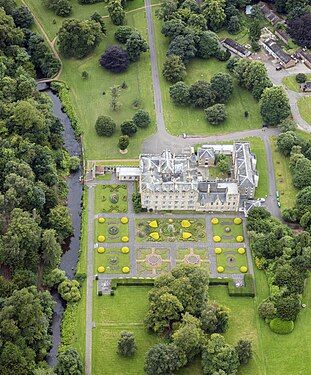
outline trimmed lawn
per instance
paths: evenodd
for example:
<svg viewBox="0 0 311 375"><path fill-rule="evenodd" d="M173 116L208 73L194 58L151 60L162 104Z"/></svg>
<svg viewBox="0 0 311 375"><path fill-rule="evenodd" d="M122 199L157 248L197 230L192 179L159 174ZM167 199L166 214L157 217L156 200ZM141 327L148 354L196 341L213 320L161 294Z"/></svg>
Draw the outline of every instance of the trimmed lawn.
<svg viewBox="0 0 311 375"><path fill-rule="evenodd" d="M105 267L105 274L122 274L122 267L126 266L130 268L130 253L124 255L121 251L121 248L106 248L104 253L98 253L96 249L94 255L94 273L98 273L98 267L103 266Z"/></svg>
<svg viewBox="0 0 311 375"><path fill-rule="evenodd" d="M103 235L105 236L105 243L119 243L123 242L122 239L123 236L129 236L129 232L128 223L124 224L120 222L120 219L116 218L105 218L105 222L104 223L100 223L96 219L95 226L95 237L94 242L98 242L98 236Z"/></svg>
<svg viewBox="0 0 311 375"><path fill-rule="evenodd" d="M311 125L311 96L307 96L300 98L297 102L297 103L301 117L310 125Z"/></svg>
<svg viewBox="0 0 311 375"><path fill-rule="evenodd" d="M151 288L143 286L120 286L117 288L114 296L96 296L96 286L94 282L93 319L96 325L93 330L92 371L92 375L114 375L118 374L131 375L145 374L143 370L145 354L149 348L162 340L155 335L149 334L144 327L143 323L148 307L148 293ZM126 330L134 333L137 347L137 352L133 358L125 358L120 356L116 353L117 343L120 333L120 332Z"/></svg>
<svg viewBox="0 0 311 375"><path fill-rule="evenodd" d="M236 274L241 273L240 271L240 267L243 266L249 267L248 266L246 251L244 254L240 254L237 252L237 248L222 248L222 250L221 254L214 254L216 255L217 267L220 266L224 267L224 273L227 274Z"/></svg>
<svg viewBox="0 0 311 375"><path fill-rule="evenodd" d="M96 185L95 190L95 214L109 212L109 213L113 212L118 213L126 213L128 210L128 204L127 202L128 198L127 189L126 185L117 184L113 184L109 185Z"/></svg>
<svg viewBox="0 0 311 375"><path fill-rule="evenodd" d="M85 149L86 159L120 159L137 157L140 153L142 141L155 132L155 120L149 51L142 54L140 60L132 64L126 72L118 74L112 74L101 67L98 62L101 55L109 45L116 44L113 34L117 28L107 20L108 35L102 41L93 54L81 60L63 59L63 69L61 77L70 87L70 97L80 126L83 130L83 142ZM149 112L153 123L146 129L138 129L137 133L130 139L127 155L120 154L117 145L121 133L119 125L124 121L131 119L137 110L133 108L133 101L138 99L141 108ZM112 117L117 124L117 129L113 137L99 137L96 133L94 126L98 115L107 115ZM144 10L138 10L127 15L128 25L135 27L147 40L145 14ZM128 85L126 89L121 90L120 102L122 106L119 111L111 111L110 106L110 96L109 91L112 86L120 85L124 82ZM84 70L90 74L87 80L82 79L81 74Z"/></svg>
<svg viewBox="0 0 311 375"><path fill-rule="evenodd" d="M219 218L219 223L217 224L211 224L212 226L213 236L220 236L221 238L221 243L236 243L236 237L239 236L244 236L243 228L243 224L235 224L233 223L233 219L229 218ZM228 230L230 231L226 231L226 228L230 229Z"/></svg>
<svg viewBox="0 0 311 375"><path fill-rule="evenodd" d="M257 163L256 168L259 174L259 183L255 193L255 198L259 198L264 197L269 194L268 171L268 165L267 160L264 143L262 139L258 137L250 137L242 140L250 142L251 146L251 150L256 156Z"/></svg>
<svg viewBox="0 0 311 375"><path fill-rule="evenodd" d="M170 84L164 79L161 72L163 64L165 60L169 42L161 33L162 21L158 20L154 15L153 19L156 33L156 43L159 73L164 113L165 121L167 129L171 134L178 135L183 133L190 134L220 134L249 129L260 128L262 123L259 111L259 107L258 103L247 90L239 87L235 84L233 94L231 99L226 106L228 114L228 118L223 124L216 126L209 125L205 118L203 109L196 109L189 107L180 107L176 106L171 102L169 94L169 88ZM190 62L187 66L187 76L185 82L187 84L191 84L198 80L210 80L213 75L217 73L226 71L226 62L221 62L215 59L204 60L196 59ZM249 116L245 119L244 115L245 110L249 112Z"/></svg>
<svg viewBox="0 0 311 375"><path fill-rule="evenodd" d="M191 224L189 228L183 228L181 225L182 219L158 219L135 219L136 235L136 242L144 242L148 241L157 242L162 242L160 241L168 242L183 241L181 242L196 241L201 242L206 240L205 219L196 219L188 220L190 224ZM183 238L183 233L189 233L192 235L188 238ZM159 238L157 239L150 236L154 233L158 234ZM157 226L153 227L154 223ZM186 218L183 220L187 220Z"/></svg>
<svg viewBox="0 0 311 375"><path fill-rule="evenodd" d="M284 77L282 81L283 84L289 89L296 92L301 92L300 89L300 85L301 84L297 83L296 78L295 80L296 75L289 75L291 76ZM310 80L311 78L311 74L307 74L307 79Z"/></svg>
<svg viewBox="0 0 311 375"><path fill-rule="evenodd" d="M276 143L276 137L271 137L270 140L273 159L273 163L275 172L277 190L279 190L281 207L284 208L290 208L294 206L296 198L297 190L293 185L291 172L289 168L289 158L287 158L278 151Z"/></svg>

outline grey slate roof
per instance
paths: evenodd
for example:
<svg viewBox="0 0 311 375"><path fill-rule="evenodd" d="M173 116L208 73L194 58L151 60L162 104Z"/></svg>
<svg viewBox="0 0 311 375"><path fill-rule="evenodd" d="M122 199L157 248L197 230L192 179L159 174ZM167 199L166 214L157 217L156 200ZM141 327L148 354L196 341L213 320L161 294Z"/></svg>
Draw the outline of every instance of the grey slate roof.
<svg viewBox="0 0 311 375"><path fill-rule="evenodd" d="M284 51L283 50L280 45L276 43L273 39L268 39L263 43L267 46L272 50L283 63L287 63L292 60L291 56Z"/></svg>
<svg viewBox="0 0 311 375"><path fill-rule="evenodd" d="M252 154L250 150L249 143L243 142L237 142L234 144L235 164L236 162L237 173L236 177L238 181L238 185L242 187L255 187L256 184L254 176L255 176L255 172L252 163L252 159L255 159L255 155Z"/></svg>

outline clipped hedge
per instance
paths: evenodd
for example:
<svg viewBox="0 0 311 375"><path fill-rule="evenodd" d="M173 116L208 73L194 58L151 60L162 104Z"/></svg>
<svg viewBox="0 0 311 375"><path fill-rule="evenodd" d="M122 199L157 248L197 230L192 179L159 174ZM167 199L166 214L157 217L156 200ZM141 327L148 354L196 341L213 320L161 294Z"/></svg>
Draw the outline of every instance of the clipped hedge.
<svg viewBox="0 0 311 375"><path fill-rule="evenodd" d="M117 287L118 286L154 286L154 279L150 278L148 279L142 278L137 278L133 277L131 278L115 279L111 279L111 287L114 291Z"/></svg>
<svg viewBox="0 0 311 375"><path fill-rule="evenodd" d="M59 82L52 82L51 85L51 89L57 92L59 98L62 104L64 112L68 115L69 118L76 135L79 136L83 133L80 127L74 110L72 104L70 96L70 90L65 83L61 82L57 81Z"/></svg>
<svg viewBox="0 0 311 375"><path fill-rule="evenodd" d="M292 321L283 320L277 317L277 318L272 319L269 324L270 329L275 333L280 334L288 334L292 332L294 328L294 322Z"/></svg>
<svg viewBox="0 0 311 375"><path fill-rule="evenodd" d="M245 297L254 297L255 295L255 289L254 280L252 276L253 275L248 274L244 276L244 286L242 287L236 287L234 282L233 279L229 278L210 278L209 283L209 285L215 286L218 285L227 285L228 287L228 293L230 296Z"/></svg>

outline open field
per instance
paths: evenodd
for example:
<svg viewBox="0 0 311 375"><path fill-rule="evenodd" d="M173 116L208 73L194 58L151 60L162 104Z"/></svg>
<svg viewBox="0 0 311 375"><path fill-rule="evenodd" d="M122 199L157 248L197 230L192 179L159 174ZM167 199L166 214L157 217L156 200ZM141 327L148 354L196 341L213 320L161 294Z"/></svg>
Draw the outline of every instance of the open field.
<svg viewBox="0 0 311 375"><path fill-rule="evenodd" d="M161 34L161 27L162 23L154 16L154 23L156 34L156 43L159 73L162 95L164 114L167 129L171 134L178 135L183 133L190 134L220 134L247 129L260 128L262 123L259 112L259 106L257 101L253 98L249 92L235 85L232 97L226 106L228 114L227 120L222 124L215 126L209 125L205 118L203 109L196 109L189 107L180 107L176 106L170 101L169 92L169 88L170 84L164 79L161 72L168 46L168 39ZM187 76L185 82L187 84L191 84L198 80L210 80L213 75L217 73L226 71L226 63L218 61L214 59L205 60L195 59L188 64L187 69ZM249 112L249 116L245 119L244 115L245 110Z"/></svg>
<svg viewBox="0 0 311 375"><path fill-rule="evenodd" d="M301 117L310 125L311 125L311 96L306 96L304 97L299 99L297 103Z"/></svg>
<svg viewBox="0 0 311 375"><path fill-rule="evenodd" d="M150 288L141 286L135 287L122 287L118 286L114 296L104 296L98 297L94 292L93 309L93 320L97 326L93 330L93 346L92 375L112 375L119 374L134 375L143 374L144 359L146 351L160 340L157 336L148 333L143 326L143 322L148 306L148 300L147 296ZM137 347L137 352L133 358L128 358L120 357L116 352L117 342L121 331L125 330L133 332L135 336ZM95 292L96 288L94 284Z"/></svg>
<svg viewBox="0 0 311 375"><path fill-rule="evenodd" d="M294 206L296 197L297 191L294 187L292 181L292 175L289 168L289 160L277 150L276 142L276 138L272 137L270 140L272 152L274 169L275 170L276 182L277 190L279 191L280 197L281 208L290 208Z"/></svg>
<svg viewBox="0 0 311 375"><path fill-rule="evenodd" d="M283 84L289 89L296 92L300 92L300 84L296 82L295 75L289 75L291 76L284 77L282 81ZM311 73L309 74L307 74L307 77L309 81L311 78Z"/></svg>

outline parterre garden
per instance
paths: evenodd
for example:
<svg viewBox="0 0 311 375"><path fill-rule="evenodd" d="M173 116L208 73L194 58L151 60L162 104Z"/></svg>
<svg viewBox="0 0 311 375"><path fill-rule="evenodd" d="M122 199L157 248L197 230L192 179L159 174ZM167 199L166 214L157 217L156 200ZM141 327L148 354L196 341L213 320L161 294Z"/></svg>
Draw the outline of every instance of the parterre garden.
<svg viewBox="0 0 311 375"><path fill-rule="evenodd" d="M155 277L161 274L169 272L171 269L171 263L170 250L163 248L159 249L153 248L139 248L136 252L136 258L137 272L138 276L150 276Z"/></svg>
<svg viewBox="0 0 311 375"><path fill-rule="evenodd" d="M136 242L160 242L191 241L202 242L206 240L206 234L205 219L185 219L181 220L175 219L151 219L136 219Z"/></svg>
<svg viewBox="0 0 311 375"><path fill-rule="evenodd" d="M211 221L212 225L213 235L213 242L235 243L239 243L244 241L244 235L243 231L242 218L213 218Z"/></svg>
<svg viewBox="0 0 311 375"><path fill-rule="evenodd" d="M128 211L128 206L127 199L128 201L127 187L126 185L116 184L111 184L109 185L97 185L95 189L95 213L99 213L103 212L110 213L124 213Z"/></svg>
<svg viewBox="0 0 311 375"><path fill-rule="evenodd" d="M130 256L128 247L125 246L121 248L116 247L112 248L99 247L95 249L94 260L94 268L95 272L99 274L103 273L108 274L122 274L122 273L126 274L130 272Z"/></svg>
<svg viewBox="0 0 311 375"><path fill-rule="evenodd" d="M216 247L214 250L216 255L217 271L219 274L223 273L227 274L231 274L246 273L248 270L248 265L246 251L244 247L235 248L226 248Z"/></svg>
<svg viewBox="0 0 311 375"><path fill-rule="evenodd" d="M125 216L121 218L106 218L102 216L96 220L95 227L95 242L102 243L108 242L109 243L118 243L122 242L126 243L129 239L128 218Z"/></svg>
<svg viewBox="0 0 311 375"><path fill-rule="evenodd" d="M205 248L179 248L176 252L176 264L180 264L180 263L192 265L195 265L203 267L209 267L208 250Z"/></svg>

